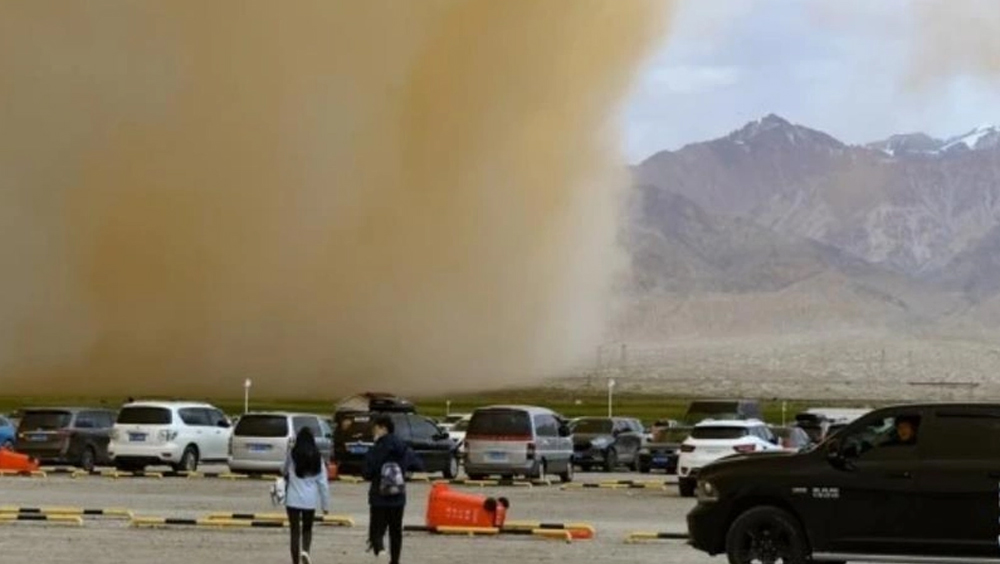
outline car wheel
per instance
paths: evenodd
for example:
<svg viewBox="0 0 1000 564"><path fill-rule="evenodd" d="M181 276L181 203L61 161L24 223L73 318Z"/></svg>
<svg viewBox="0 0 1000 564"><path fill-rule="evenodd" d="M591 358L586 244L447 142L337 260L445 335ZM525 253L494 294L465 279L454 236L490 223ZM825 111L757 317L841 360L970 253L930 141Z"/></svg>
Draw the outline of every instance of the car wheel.
<svg viewBox="0 0 1000 564"><path fill-rule="evenodd" d="M457 477L459 470L459 462L457 456L450 456L448 465L443 472L444 478L449 479L454 479Z"/></svg>
<svg viewBox="0 0 1000 564"><path fill-rule="evenodd" d="M198 450L193 446L188 446L185 450L179 463L173 466L174 472L193 472L197 471L199 459Z"/></svg>
<svg viewBox="0 0 1000 564"><path fill-rule="evenodd" d="M612 472L616 469L618 465L618 461L617 452L613 448L608 450L605 456L604 468L605 472Z"/></svg>
<svg viewBox="0 0 1000 564"><path fill-rule="evenodd" d="M781 562L785 564L806 564L809 553L806 540L796 519L789 513L779 508L768 506L761 506L749 510L740 515L732 524L726 536L726 550L729 564L749 564L755 562Z"/></svg>
<svg viewBox="0 0 1000 564"><path fill-rule="evenodd" d="M679 480L678 484L679 490L681 497L689 498L694 496L696 488L697 482L693 479L685 478Z"/></svg>
<svg viewBox="0 0 1000 564"><path fill-rule="evenodd" d="M564 472L559 475L561 483L569 483L573 481L574 475L574 466L572 463L568 463Z"/></svg>
<svg viewBox="0 0 1000 564"><path fill-rule="evenodd" d="M96 454L93 448L88 446L82 451L79 462L79 467L83 470L89 473L94 471L96 464Z"/></svg>

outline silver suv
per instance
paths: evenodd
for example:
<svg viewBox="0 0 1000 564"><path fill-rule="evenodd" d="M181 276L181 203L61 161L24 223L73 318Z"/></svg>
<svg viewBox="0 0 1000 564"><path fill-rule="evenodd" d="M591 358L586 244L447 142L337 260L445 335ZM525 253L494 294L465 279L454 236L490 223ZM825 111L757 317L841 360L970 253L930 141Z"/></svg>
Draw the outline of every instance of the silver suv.
<svg viewBox="0 0 1000 564"><path fill-rule="evenodd" d="M480 479L490 475L499 475L505 477L524 476L534 479L544 479L549 474L558 474L563 482L570 482L573 478L573 444L569 427L559 415L545 408L525 406L493 406L476 410L471 417L466 434L466 471L471 479Z"/></svg>
<svg viewBox="0 0 1000 564"><path fill-rule="evenodd" d="M333 433L331 427L321 416L313 414L280 412L247 413L240 418L233 432L230 442L228 463L231 471L250 473L280 473L297 434L303 428L308 428L312 431L324 460L330 461L333 443Z"/></svg>

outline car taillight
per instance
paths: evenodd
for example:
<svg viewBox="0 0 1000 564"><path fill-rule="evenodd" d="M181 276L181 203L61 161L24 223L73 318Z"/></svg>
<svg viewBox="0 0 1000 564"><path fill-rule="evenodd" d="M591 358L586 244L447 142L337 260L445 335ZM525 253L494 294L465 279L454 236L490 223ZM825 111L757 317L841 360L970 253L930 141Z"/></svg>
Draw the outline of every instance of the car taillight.
<svg viewBox="0 0 1000 564"><path fill-rule="evenodd" d="M692 445L685 444L681 446L681 452L686 453L690 453L696 451L696 446Z"/></svg>
<svg viewBox="0 0 1000 564"><path fill-rule="evenodd" d="M174 440L178 437L178 432L174 430L161 430L159 433L159 437L162 442L169 442Z"/></svg>
<svg viewBox="0 0 1000 564"><path fill-rule="evenodd" d="M746 445L738 445L733 447L736 452L743 454L754 452L756 449L756 445L752 444Z"/></svg>
<svg viewBox="0 0 1000 564"><path fill-rule="evenodd" d="M536 455L536 447L535 443L527 443L527 453L526 455L528 460L533 460Z"/></svg>

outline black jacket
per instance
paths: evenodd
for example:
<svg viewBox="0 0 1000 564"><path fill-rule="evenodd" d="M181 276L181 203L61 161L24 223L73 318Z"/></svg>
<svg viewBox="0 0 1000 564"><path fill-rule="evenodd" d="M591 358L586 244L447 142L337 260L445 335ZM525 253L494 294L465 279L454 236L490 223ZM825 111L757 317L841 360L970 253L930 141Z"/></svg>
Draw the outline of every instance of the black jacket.
<svg viewBox="0 0 1000 564"><path fill-rule="evenodd" d="M419 471L423 469L423 464L408 446L393 434L389 434L380 438L367 453L362 477L370 481L369 498L369 505L373 507L403 507L406 503L406 493L390 496L383 496L379 491L382 466L388 462L396 462L406 472Z"/></svg>

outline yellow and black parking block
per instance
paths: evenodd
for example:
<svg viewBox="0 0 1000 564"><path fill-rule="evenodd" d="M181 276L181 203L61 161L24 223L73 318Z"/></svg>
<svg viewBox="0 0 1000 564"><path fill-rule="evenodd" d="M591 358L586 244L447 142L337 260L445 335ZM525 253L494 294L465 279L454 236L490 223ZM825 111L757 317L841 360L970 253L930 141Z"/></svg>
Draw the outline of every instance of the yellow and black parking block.
<svg viewBox="0 0 1000 564"><path fill-rule="evenodd" d="M48 474L46 472L39 470L34 471L20 470L0 470L0 477L8 477L31 478L47 478Z"/></svg>
<svg viewBox="0 0 1000 564"><path fill-rule="evenodd" d="M107 508L95 509L68 507L34 507L0 506L0 516L7 515L34 515L55 516L104 517L114 519L130 519L134 516L131 511L127 509L117 508Z"/></svg>
<svg viewBox="0 0 1000 564"><path fill-rule="evenodd" d="M212 513L206 519L215 521L222 520L257 521L263 521L287 523L287 515L282 513ZM355 526L354 520L348 516L328 515L316 515L315 523L319 525L341 527L351 527Z"/></svg>
<svg viewBox="0 0 1000 564"><path fill-rule="evenodd" d="M685 533L659 532L635 532L629 534L626 538L626 543L634 543L644 541L668 540L677 541L688 541L689 535Z"/></svg>
<svg viewBox="0 0 1000 564"><path fill-rule="evenodd" d="M83 518L79 516L67 515L20 514L9 513L7 514L0 514L0 523L29 522L40 522L74 526L83 526Z"/></svg>

